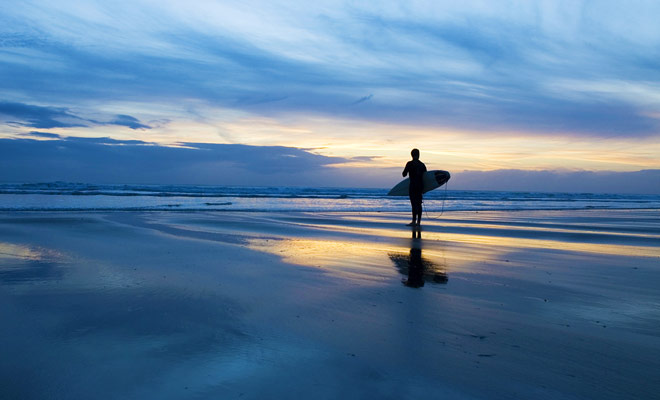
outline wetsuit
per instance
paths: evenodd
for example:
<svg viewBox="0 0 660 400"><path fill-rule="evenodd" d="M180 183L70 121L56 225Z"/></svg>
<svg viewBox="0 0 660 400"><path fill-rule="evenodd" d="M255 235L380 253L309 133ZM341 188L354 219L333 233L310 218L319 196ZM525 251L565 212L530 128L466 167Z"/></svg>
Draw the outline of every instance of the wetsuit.
<svg viewBox="0 0 660 400"><path fill-rule="evenodd" d="M425 164L418 160L412 160L407 163L403 172L403 176L410 175L409 196L412 208L413 217L413 221L417 218L418 223L421 218L422 210L422 201L423 179L424 174L427 170Z"/></svg>

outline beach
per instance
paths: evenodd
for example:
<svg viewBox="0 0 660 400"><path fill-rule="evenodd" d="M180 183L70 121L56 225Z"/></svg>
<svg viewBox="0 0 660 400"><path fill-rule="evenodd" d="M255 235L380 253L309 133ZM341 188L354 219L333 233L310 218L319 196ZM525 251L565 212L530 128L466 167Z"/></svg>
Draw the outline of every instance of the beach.
<svg viewBox="0 0 660 400"><path fill-rule="evenodd" d="M419 231L405 226L410 216L404 212L64 211L15 211L0 213L0 399L203 399L210 398L421 399L654 399L660 391L660 215L657 209L570 210L519 210L451 211L424 217Z"/></svg>

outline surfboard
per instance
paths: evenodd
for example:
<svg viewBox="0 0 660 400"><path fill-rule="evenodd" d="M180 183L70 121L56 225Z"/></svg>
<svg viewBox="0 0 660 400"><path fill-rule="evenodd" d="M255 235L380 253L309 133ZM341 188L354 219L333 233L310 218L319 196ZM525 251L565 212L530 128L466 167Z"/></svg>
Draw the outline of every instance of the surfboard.
<svg viewBox="0 0 660 400"><path fill-rule="evenodd" d="M426 171L423 178L423 193L433 190L445 184L450 178L450 172L441 170ZM387 194L389 196L409 196L409 191L410 179L406 178L393 187Z"/></svg>

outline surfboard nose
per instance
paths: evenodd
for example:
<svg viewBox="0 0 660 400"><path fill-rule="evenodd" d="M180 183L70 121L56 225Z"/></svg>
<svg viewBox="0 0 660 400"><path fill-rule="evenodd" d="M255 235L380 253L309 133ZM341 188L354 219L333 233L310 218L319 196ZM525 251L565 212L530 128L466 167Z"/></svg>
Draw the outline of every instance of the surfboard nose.
<svg viewBox="0 0 660 400"><path fill-rule="evenodd" d="M440 186L444 184L449 180L451 176L449 172L447 171L443 171L439 170L441 171L435 171L435 179L438 184Z"/></svg>

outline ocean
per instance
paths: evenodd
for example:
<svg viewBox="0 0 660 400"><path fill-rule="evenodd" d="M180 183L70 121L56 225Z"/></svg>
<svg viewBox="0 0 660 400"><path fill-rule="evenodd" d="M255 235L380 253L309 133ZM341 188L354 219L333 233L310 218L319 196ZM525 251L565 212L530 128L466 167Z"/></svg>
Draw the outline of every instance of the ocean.
<svg viewBox="0 0 660 400"><path fill-rule="evenodd" d="M312 212L406 212L411 209L407 197L391 197L386 195L389 189L382 188L254 187L190 185L140 185L53 182L49 183L0 183L0 211L157 211L170 210L193 211L222 211L289 212L293 211ZM424 205L426 213L434 213L446 211L526 210L611 209L660 209L660 195L563 193L451 190L441 188L425 194Z"/></svg>

